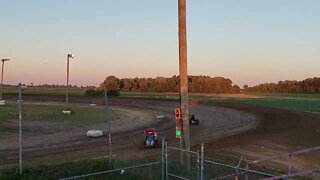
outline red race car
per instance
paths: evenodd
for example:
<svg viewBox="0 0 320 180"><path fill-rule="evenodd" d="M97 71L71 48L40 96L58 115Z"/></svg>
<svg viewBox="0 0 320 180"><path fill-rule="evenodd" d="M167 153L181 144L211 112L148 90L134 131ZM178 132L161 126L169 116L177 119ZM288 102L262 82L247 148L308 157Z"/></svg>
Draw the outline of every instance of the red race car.
<svg viewBox="0 0 320 180"><path fill-rule="evenodd" d="M157 133L155 128L146 128L144 131L144 146L145 148L150 147L158 147L158 140Z"/></svg>

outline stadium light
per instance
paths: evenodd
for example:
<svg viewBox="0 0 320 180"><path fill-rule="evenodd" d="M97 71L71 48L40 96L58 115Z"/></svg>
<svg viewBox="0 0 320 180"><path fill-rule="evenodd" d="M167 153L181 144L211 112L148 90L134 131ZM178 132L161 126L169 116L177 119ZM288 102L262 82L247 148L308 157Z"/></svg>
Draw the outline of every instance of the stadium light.
<svg viewBox="0 0 320 180"><path fill-rule="evenodd" d="M70 58L73 59L74 57L74 55L72 54L67 54L67 78L66 93L66 104L68 107L68 93L69 79L69 64Z"/></svg>

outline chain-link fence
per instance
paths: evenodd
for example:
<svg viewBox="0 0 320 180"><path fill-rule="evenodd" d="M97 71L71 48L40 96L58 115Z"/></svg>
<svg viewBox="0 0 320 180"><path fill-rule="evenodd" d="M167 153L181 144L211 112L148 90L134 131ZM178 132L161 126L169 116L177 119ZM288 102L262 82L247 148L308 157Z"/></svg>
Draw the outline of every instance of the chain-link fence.
<svg viewBox="0 0 320 180"><path fill-rule="evenodd" d="M165 166L165 172L166 178L172 177L180 179L203 179L203 156L203 143L201 147L201 149L197 152L182 149L167 145L166 141L164 146Z"/></svg>
<svg viewBox="0 0 320 180"><path fill-rule="evenodd" d="M80 175L69 177L61 178L61 180L78 179L160 179L161 174L160 171L160 166L161 162L159 161L154 161L156 162L145 163L141 163L143 164L138 163L135 165L128 165L122 162L123 163L116 163L117 165L113 167L108 170L90 173L88 174Z"/></svg>
<svg viewBox="0 0 320 180"><path fill-rule="evenodd" d="M216 180L221 179L228 179L232 180L245 179L245 180L252 179L263 179L267 180L284 179L299 177L299 179L316 179L320 177L318 173L320 169L319 165L310 169L300 170L293 171L291 163L293 157L302 154L319 151L320 147L314 147L280 155L273 157L269 157L259 160L250 160L246 159L242 156L237 163L233 164L225 162L209 159L211 158L205 156L204 146L203 143L198 151L192 151L170 146L165 141L163 149L162 168L163 168L162 175L163 179L173 178L178 179L197 179L201 180L206 179L212 179ZM278 169L286 169L284 168L279 168L279 165L275 165L274 162L269 162L283 158L289 158L288 165L288 172L286 173ZM265 162L265 166L256 166ZM269 166L269 170L265 168Z"/></svg>
<svg viewBox="0 0 320 180"><path fill-rule="evenodd" d="M315 153L319 153L320 151L320 146L315 147L303 149L296 151L282 154L275 156L267 157L262 159L247 161L246 164L247 177L245 178L247 179L253 174L248 170L252 170L256 168L260 168L265 166L270 167L276 167L279 169L283 169L287 169L287 171L279 171L274 170L277 174L271 177L261 178L267 180L283 179L287 179L295 177L301 177L300 179L304 178L311 179L318 179L320 178L319 174L320 170L320 164L306 164L307 169L294 169L293 166L294 162L299 162L300 160L298 156L309 156L309 158L314 158L319 157L319 154L315 155ZM279 162L285 162L287 163L283 163L279 164ZM280 168L280 164L282 167Z"/></svg>

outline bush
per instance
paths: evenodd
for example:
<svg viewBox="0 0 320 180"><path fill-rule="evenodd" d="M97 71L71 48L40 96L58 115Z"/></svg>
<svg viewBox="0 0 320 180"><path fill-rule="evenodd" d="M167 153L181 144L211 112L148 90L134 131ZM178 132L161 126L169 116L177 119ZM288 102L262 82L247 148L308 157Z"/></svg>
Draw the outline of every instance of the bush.
<svg viewBox="0 0 320 180"><path fill-rule="evenodd" d="M89 88L91 89L86 90L85 95L88 96L103 96L104 94L104 90L102 89L95 89ZM119 96L120 94L121 93L117 90L108 90L107 92L108 96Z"/></svg>
<svg viewBox="0 0 320 180"><path fill-rule="evenodd" d="M120 92L117 90L108 90L107 92L108 96L120 96Z"/></svg>

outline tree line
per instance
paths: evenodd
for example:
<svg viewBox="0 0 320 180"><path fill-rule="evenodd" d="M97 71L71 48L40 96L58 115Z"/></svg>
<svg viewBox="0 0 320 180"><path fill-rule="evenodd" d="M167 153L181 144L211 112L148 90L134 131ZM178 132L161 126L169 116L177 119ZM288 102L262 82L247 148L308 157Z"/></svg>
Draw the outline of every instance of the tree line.
<svg viewBox="0 0 320 180"><path fill-rule="evenodd" d="M316 77L312 78L308 78L304 80L300 81L292 80L280 81L277 83L266 83L257 85L252 87L244 86L244 91L247 92L259 92L278 93L320 93L320 79L319 77Z"/></svg>
<svg viewBox="0 0 320 180"><path fill-rule="evenodd" d="M100 88L105 88L119 91L134 92L179 92L179 87L180 83L179 76L166 77L146 78L118 78L114 76L109 76L100 84ZM234 85L230 79L222 77L198 76L188 76L189 92L192 93L236 93L240 92L240 86Z"/></svg>

